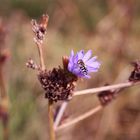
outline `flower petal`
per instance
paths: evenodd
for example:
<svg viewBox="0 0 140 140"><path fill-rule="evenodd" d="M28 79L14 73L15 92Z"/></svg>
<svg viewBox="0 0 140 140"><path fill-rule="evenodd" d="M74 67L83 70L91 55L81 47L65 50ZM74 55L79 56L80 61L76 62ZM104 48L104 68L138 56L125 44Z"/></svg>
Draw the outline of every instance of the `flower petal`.
<svg viewBox="0 0 140 140"><path fill-rule="evenodd" d="M71 52L69 59L68 70L71 71L72 71L74 63L73 64L74 58L74 51L72 49Z"/></svg>
<svg viewBox="0 0 140 140"><path fill-rule="evenodd" d="M73 62L69 62L68 66L68 70L71 71L72 71L74 63L73 65Z"/></svg>
<svg viewBox="0 0 140 140"><path fill-rule="evenodd" d="M89 73L93 72L97 72L99 68L88 67L87 69Z"/></svg>
<svg viewBox="0 0 140 140"><path fill-rule="evenodd" d="M78 76L80 76L80 72L78 68L75 68L71 71Z"/></svg>
<svg viewBox="0 0 140 140"><path fill-rule="evenodd" d="M74 56L74 52L75 51L71 50L71 54L69 58L69 61L73 61Z"/></svg>
<svg viewBox="0 0 140 140"><path fill-rule="evenodd" d="M94 62L95 60L96 62L97 56L95 56L93 57L87 61L86 62L87 65Z"/></svg>
<svg viewBox="0 0 140 140"><path fill-rule="evenodd" d="M92 54L92 50L90 50L84 55L83 60L85 62L90 58Z"/></svg>
<svg viewBox="0 0 140 140"><path fill-rule="evenodd" d="M78 55L78 60L83 58L84 56L84 50L82 50L77 53Z"/></svg>
<svg viewBox="0 0 140 140"><path fill-rule="evenodd" d="M86 66L89 67L95 68L99 68L101 64L97 61L90 63L87 64L86 62Z"/></svg>

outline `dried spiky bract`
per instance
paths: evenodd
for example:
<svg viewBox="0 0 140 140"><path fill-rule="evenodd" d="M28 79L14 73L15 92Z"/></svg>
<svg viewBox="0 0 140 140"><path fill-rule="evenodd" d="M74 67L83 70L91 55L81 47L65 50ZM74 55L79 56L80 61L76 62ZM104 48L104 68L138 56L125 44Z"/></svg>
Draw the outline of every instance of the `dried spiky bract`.
<svg viewBox="0 0 140 140"><path fill-rule="evenodd" d="M48 70L42 71L41 70L38 76L38 78L41 84L45 91L45 97L49 99L50 100L54 101L63 100L68 100L72 97L72 93L75 87L75 81L77 81L77 77L73 75L66 70L65 70L60 67L58 68L53 68L53 70L51 71L46 71Z"/></svg>
<svg viewBox="0 0 140 140"><path fill-rule="evenodd" d="M137 82L140 81L140 61L138 60L132 63L132 64L134 67L134 69L131 73L130 78L129 76L129 81Z"/></svg>
<svg viewBox="0 0 140 140"><path fill-rule="evenodd" d="M63 67L66 71L68 67L69 60L68 56L64 56L62 57Z"/></svg>
<svg viewBox="0 0 140 140"><path fill-rule="evenodd" d="M38 44L42 44L44 39L45 33L46 35L47 28L49 17L48 15L42 15L41 19L37 22L36 20L32 20L31 25L32 23L32 29L35 34L35 36L34 41Z"/></svg>

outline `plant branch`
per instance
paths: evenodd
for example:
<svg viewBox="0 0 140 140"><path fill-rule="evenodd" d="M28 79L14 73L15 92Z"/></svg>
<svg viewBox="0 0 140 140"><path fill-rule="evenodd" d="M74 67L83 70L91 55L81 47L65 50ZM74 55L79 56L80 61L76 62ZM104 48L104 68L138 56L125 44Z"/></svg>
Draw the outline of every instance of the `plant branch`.
<svg viewBox="0 0 140 140"><path fill-rule="evenodd" d="M53 114L53 103L50 99L48 102L48 113L49 125L49 129L50 133L49 131L50 136L50 140L55 140L54 124L54 122L53 117L54 119ZM41 69L42 71L45 70L45 66L44 62L43 55L42 45L36 42L38 49L40 61Z"/></svg>
<svg viewBox="0 0 140 140"><path fill-rule="evenodd" d="M140 84L140 82L135 82L137 83L131 82L127 82L125 83L117 84L109 86L106 86L98 88L89 89L75 92L75 96L78 95L82 95L87 94L85 95L97 92L99 92L111 90L120 89L132 86L138 84ZM63 124L55 128L56 131L63 129L72 125L79 122L80 121L87 118L88 117L94 114L103 108L105 106L99 105L98 106L89 111L82 115L74 119L69 122ZM61 115L63 115L62 113ZM64 113L64 110L63 111Z"/></svg>
<svg viewBox="0 0 140 140"><path fill-rule="evenodd" d="M45 65L43 55L43 42L46 32L49 18L48 15L42 15L42 16L39 21L38 23L36 20L32 20L32 29L35 34L34 42L35 42L38 48L38 50L40 61L41 70L44 71L45 69ZM50 136L50 140L55 140L55 135L53 123L54 123L53 118L54 118L53 115L53 102L54 101L50 100L48 102L48 114L49 124Z"/></svg>
<svg viewBox="0 0 140 140"><path fill-rule="evenodd" d="M134 82L136 83L132 82L124 82L126 83L122 83L113 85L106 86L95 88L88 89L74 92L74 96L84 95L91 94L104 91L112 90L124 88L129 87L133 85L140 84L140 82Z"/></svg>
<svg viewBox="0 0 140 140"><path fill-rule="evenodd" d="M101 105L98 105L98 106L94 108L80 116L68 122L63 124L56 128L55 129L56 131L61 130L75 124L81 121L94 114L99 111L103 108Z"/></svg>

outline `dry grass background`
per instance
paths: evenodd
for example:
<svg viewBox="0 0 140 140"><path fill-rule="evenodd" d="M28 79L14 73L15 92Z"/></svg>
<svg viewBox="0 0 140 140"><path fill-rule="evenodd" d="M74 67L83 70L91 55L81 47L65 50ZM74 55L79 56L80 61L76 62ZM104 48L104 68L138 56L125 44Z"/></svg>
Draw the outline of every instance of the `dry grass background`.
<svg viewBox="0 0 140 140"><path fill-rule="evenodd" d="M47 106L47 100L43 98L43 91L37 79L35 70L34 72L26 68L25 64L29 57L33 58L38 63L38 55L33 40L33 35L30 23L31 18L40 15L41 12L48 11L50 18L45 43L44 45L45 49L44 53L45 57L46 67L50 69L61 64L61 59L63 55L69 55L72 48L75 52L78 50L83 49L87 50L92 49L94 55L97 55L102 65L100 71L94 74L90 80L79 81L78 84L77 89L82 89L105 85L106 82L112 84L126 81L132 68L130 62L139 58L140 46L139 36L140 38L140 25L139 14L140 2L131 0L103 0L87 1L77 0L67 1L61 0L46 1L35 2L30 1L32 11L31 11L27 1L21 1L21 3L13 0L13 5L8 3L10 5L10 9L5 9L1 5L2 19L5 20L7 29L6 47L10 49L11 56L5 68L6 81L9 97L10 95L10 140L43 140L48 139ZM60 140L109 140L140 140L140 89L138 86L127 89L119 94L121 95L103 110L71 127L57 132L57 139ZM78 116L96 106L98 102L96 95L88 95L86 96L74 97L70 102L66 111L66 113L70 118ZM0 125L0 139L2 139L2 128ZM42 10L39 6L43 4L47 6L42 6ZM35 12L35 7L39 13ZM23 2L26 6L22 5ZM4 12L3 9L8 11Z"/></svg>

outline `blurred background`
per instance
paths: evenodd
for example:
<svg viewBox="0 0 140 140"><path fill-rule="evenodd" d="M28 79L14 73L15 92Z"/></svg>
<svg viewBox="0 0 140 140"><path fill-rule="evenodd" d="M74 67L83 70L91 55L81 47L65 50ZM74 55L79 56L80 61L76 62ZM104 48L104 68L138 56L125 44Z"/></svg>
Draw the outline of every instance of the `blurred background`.
<svg viewBox="0 0 140 140"><path fill-rule="evenodd" d="M62 55L69 55L72 48L75 52L82 49L86 50L93 49L93 55L97 55L101 65L99 72L93 74L91 80L79 80L76 91L77 90L102 86L107 83L113 84L127 81L128 78L132 69L130 62L139 59L140 45L140 0L66 0L0 0L0 52L5 48L9 50L9 55L8 60L4 68L4 78L7 90L10 100L10 120L9 124L10 134L10 140L44 140L48 139L47 101L44 97L43 91L37 79L36 71L31 70L26 68L25 64L30 57L38 63L39 63L38 53L34 42L33 41L33 35L30 23L31 19L38 19L43 13L47 13L49 16L49 21L47 33L44 44L44 51L46 67L49 69L62 65ZM125 140L140 140L140 88L136 86L125 90L124 90L118 98L101 111L90 117L64 130L57 132L57 140ZM74 118L95 107L99 102L96 95L87 95L85 96L74 97L70 102L65 113L67 117ZM0 140L2 140L3 132L2 125L0 125Z"/></svg>

